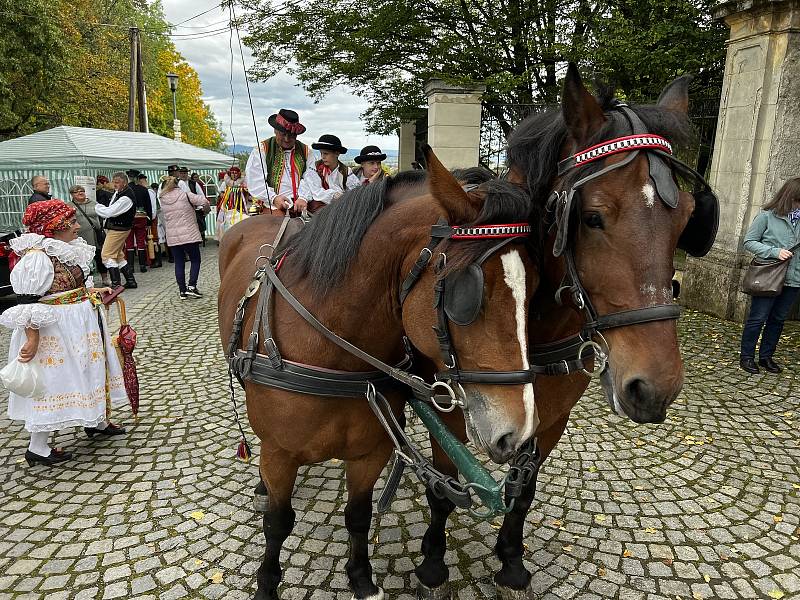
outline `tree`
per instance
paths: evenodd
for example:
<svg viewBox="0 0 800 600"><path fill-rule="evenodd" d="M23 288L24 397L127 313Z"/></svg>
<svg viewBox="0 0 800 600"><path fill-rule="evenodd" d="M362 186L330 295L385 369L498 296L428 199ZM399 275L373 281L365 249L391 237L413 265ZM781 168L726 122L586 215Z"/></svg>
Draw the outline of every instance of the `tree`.
<svg viewBox="0 0 800 600"><path fill-rule="evenodd" d="M169 28L159 3L149 4L141 0L22 0L16 3L15 12L0 10L0 23L5 31L16 32L0 39L0 138L19 136L60 125L115 129L127 129L130 40L129 27L136 26L141 31L144 75L147 91L151 131L172 138L172 102L165 75L172 70L180 74L179 113L185 142L204 147L218 149L223 141L223 135L207 104L202 101L202 91L197 74L177 51L168 36Z"/></svg>
<svg viewBox="0 0 800 600"><path fill-rule="evenodd" d="M485 106L507 134L514 123L502 104L551 103L558 99L560 74L567 60L577 61L587 70L608 71L626 83L626 92L634 96L648 94L688 68L717 69L724 49L719 27L700 14L711 6L713 0L647 0L641 3L630 0L387 0L380 2L311 0L308 4L290 3L282 10L275 10L270 0L238 0L248 13L249 34L245 40L257 59L250 76L265 80L286 67L297 76L307 91L319 99L335 85L349 85L356 94L367 99L371 106L363 116L369 132L391 133L425 101L422 88L425 80L437 77L453 84L485 83L486 87ZM635 29L635 42L618 37ZM635 55L635 60L625 61L626 51ZM655 73L649 77L638 75L646 70ZM669 25L662 22L663 18L674 19Z"/></svg>

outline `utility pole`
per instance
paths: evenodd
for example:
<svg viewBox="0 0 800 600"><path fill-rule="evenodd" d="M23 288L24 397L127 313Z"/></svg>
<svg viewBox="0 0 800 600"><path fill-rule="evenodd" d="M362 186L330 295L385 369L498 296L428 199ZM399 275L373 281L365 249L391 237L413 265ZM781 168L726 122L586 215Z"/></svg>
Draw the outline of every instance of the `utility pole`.
<svg viewBox="0 0 800 600"><path fill-rule="evenodd" d="M141 45L141 37L137 28L136 33L137 76L138 84L137 88L138 98L139 130L145 133L149 133L149 122L147 110L147 104L146 91L143 70L143 65Z"/></svg>
<svg viewBox="0 0 800 600"><path fill-rule="evenodd" d="M138 28L132 26L129 31L130 35L130 57L129 90L128 121L128 131L135 131L135 103L136 99L138 50Z"/></svg>

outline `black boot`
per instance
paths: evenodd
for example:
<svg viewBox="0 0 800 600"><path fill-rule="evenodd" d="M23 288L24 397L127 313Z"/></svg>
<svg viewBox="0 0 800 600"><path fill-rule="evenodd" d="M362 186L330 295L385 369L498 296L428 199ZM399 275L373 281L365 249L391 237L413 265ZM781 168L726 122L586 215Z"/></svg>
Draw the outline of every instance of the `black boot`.
<svg viewBox="0 0 800 600"><path fill-rule="evenodd" d="M122 274L125 278L125 282L124 287L130 289L134 289L138 287L138 285L134 277L134 271L132 262L128 262L126 266L121 269Z"/></svg>
<svg viewBox="0 0 800 600"><path fill-rule="evenodd" d="M748 373L755 374L760 372L759 367L757 366L753 357L740 357L740 367Z"/></svg>
<svg viewBox="0 0 800 600"><path fill-rule="evenodd" d="M174 263L174 260L172 252L169 246L165 246L166 248L166 253L168 260L169 263Z"/></svg>
<svg viewBox="0 0 800 600"><path fill-rule="evenodd" d="M146 250L138 250L138 256L139 262L140 272L143 273L147 272L147 259Z"/></svg>
<svg viewBox="0 0 800 600"><path fill-rule="evenodd" d="M120 269L117 267L109 267L108 271L111 282L111 287L114 288L121 286L121 278Z"/></svg>
<svg viewBox="0 0 800 600"><path fill-rule="evenodd" d="M159 245L155 245L155 256L152 263L151 268L157 268L162 267L161 249Z"/></svg>
<svg viewBox="0 0 800 600"><path fill-rule="evenodd" d="M772 357L759 358L758 364L762 367L767 371L771 373L778 373L782 372L782 367L772 359Z"/></svg>

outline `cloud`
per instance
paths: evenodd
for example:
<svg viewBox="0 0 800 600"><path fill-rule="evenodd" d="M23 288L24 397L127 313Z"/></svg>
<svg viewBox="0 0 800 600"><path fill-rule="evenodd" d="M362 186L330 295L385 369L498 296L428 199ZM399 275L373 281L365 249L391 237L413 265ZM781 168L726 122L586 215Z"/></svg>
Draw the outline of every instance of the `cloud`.
<svg viewBox="0 0 800 600"><path fill-rule="evenodd" d="M336 134L348 148L360 148L368 144L376 144L385 150L397 150L398 141L396 136L367 135L359 116L367 107L366 102L345 86L339 86L333 90L318 104L299 86L297 79L286 73L281 73L266 82L249 83L259 138L264 139L273 133L267 123L267 117L282 108L289 108L297 111L308 131L300 138L309 144L324 133ZM173 38L177 48L198 74L202 83L204 98L220 121L227 141L245 145L254 145L256 140L237 41L234 36L233 91L233 108L231 112L231 55L229 34L225 32L219 35L197 39ZM163 0L163 8L168 21L178 23L213 6L213 0ZM225 24L218 24L227 15L221 10L211 12L188 22L174 30L176 34L200 33L219 29ZM248 68L253 64L253 58L245 46L245 62Z"/></svg>

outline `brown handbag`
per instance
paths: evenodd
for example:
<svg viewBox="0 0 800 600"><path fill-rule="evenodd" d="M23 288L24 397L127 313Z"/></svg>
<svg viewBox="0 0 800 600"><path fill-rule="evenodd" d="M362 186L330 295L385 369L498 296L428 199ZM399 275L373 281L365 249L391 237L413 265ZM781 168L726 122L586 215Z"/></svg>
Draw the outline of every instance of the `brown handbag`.
<svg viewBox="0 0 800 600"><path fill-rule="evenodd" d="M791 258L785 260L773 259L765 259L754 257L749 265L742 281L741 292L753 296L776 296L781 294ZM794 253L800 246L799 242L788 250Z"/></svg>

